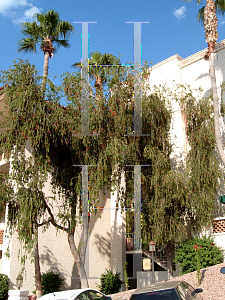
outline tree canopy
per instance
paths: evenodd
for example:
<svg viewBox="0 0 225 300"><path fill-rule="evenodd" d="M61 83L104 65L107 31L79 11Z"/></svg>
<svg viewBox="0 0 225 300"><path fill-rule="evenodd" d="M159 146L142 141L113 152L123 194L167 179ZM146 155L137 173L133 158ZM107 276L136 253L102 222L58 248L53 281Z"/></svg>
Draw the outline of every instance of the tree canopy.
<svg viewBox="0 0 225 300"><path fill-rule="evenodd" d="M0 133L1 152L11 153L11 170L1 183L1 206L9 205L9 219L12 230L17 229L20 240L31 250L35 239L34 225L47 227L51 224L68 235L68 240L73 249L72 253L76 261L80 261L78 247L74 241L74 234L80 219L79 210L81 206L81 169L72 165L92 165L89 175L89 205L94 208L99 200L99 193L106 186L113 188L118 186L123 172L125 171L126 183L126 191L121 190L118 199L127 213L127 233L132 226L133 219L132 210L134 188L133 169L129 166L144 164L148 166L142 168L142 232L143 248L146 248L151 238L159 245L182 239L185 235L185 226L188 222L192 228L200 230L211 223L213 217L214 199L220 174L215 152L215 142L211 99L197 101L190 90L180 86L183 95L182 99L167 89L154 89L143 92L142 107L143 133L149 136L134 136L128 134L133 132L133 72L125 72L113 86L110 94L100 96L97 103L90 93L90 132L96 134L92 136L80 136L81 110L81 79L78 73L64 74L61 86L50 85L44 99L41 90L41 79L34 67L27 62L20 61L1 74L1 82L8 85L3 91L5 104L8 110L4 125ZM186 125L186 129L190 150L183 167L173 168L170 161L172 150L170 135L172 112L170 104L175 97L182 104ZM48 197L41 191L50 173L53 197ZM61 106L59 100L61 96L66 97L68 106ZM143 78L148 75L149 69L143 69ZM24 149L30 149L27 153Z"/></svg>
<svg viewBox="0 0 225 300"><path fill-rule="evenodd" d="M216 13L220 15L224 15L225 11L225 1L223 0L217 0L213 1L215 2ZM205 5L203 5L199 10L197 18L199 22L203 25L204 21L204 17ZM199 5L203 3L203 0L195 0L197 3ZM194 0L185 0L188 2L192 1Z"/></svg>
<svg viewBox="0 0 225 300"><path fill-rule="evenodd" d="M66 48L70 46L68 38L71 33L75 31L72 25L68 21L60 20L58 12L51 10L45 13L40 13L34 14L34 22L26 22L22 23L22 27L21 32L25 37L20 40L18 44L18 51L23 52L32 52L36 53L37 45L39 45L44 54L43 80L43 90L45 89L48 72L48 68L49 60L57 50L58 47L62 46Z"/></svg>

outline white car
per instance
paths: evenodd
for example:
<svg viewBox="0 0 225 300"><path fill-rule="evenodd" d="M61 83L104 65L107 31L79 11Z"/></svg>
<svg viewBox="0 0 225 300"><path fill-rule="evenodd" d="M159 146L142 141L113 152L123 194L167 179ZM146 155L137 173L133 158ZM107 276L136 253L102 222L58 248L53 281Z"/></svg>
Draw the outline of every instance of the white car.
<svg viewBox="0 0 225 300"><path fill-rule="evenodd" d="M87 288L85 289L80 289L68 290L50 293L43 296L38 299L40 300L112 300L112 298L107 296L100 292L96 290Z"/></svg>

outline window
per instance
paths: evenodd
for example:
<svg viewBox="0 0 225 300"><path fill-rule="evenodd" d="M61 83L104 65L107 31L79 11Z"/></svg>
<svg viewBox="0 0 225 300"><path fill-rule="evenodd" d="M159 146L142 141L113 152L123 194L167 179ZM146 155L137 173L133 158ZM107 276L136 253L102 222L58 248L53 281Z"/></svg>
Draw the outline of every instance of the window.
<svg viewBox="0 0 225 300"><path fill-rule="evenodd" d="M184 287L183 289L181 285L183 284L177 286L178 295L179 294L181 299L184 300L188 299L186 297L186 293Z"/></svg>
<svg viewBox="0 0 225 300"><path fill-rule="evenodd" d="M78 297L77 295L76 300L90 300L90 299L87 293L85 292L81 293Z"/></svg>
<svg viewBox="0 0 225 300"><path fill-rule="evenodd" d="M178 297L176 292L175 289L165 289L167 290L154 291L147 293L137 294L133 294L131 298L131 300L178 300Z"/></svg>
<svg viewBox="0 0 225 300"><path fill-rule="evenodd" d="M94 291L88 291L91 296L92 299L95 300L101 300L99 299L103 300L107 300L107 298L105 296L98 292Z"/></svg>
<svg viewBox="0 0 225 300"><path fill-rule="evenodd" d="M189 284L185 282L182 282L181 285L185 292L187 296L187 298L191 300L193 296L195 296L196 293L194 288Z"/></svg>

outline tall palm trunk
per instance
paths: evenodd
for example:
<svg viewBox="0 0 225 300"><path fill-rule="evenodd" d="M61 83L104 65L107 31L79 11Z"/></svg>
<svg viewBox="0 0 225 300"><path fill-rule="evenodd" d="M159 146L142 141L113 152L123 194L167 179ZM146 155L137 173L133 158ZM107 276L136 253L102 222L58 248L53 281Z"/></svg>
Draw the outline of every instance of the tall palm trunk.
<svg viewBox="0 0 225 300"><path fill-rule="evenodd" d="M42 86L43 94L46 88L47 79L48 75L49 61L49 57L50 59L53 55L54 46L53 48L52 43L52 42L50 38L47 38L42 46L42 49L44 53L44 58L43 75Z"/></svg>
<svg viewBox="0 0 225 300"><path fill-rule="evenodd" d="M172 242L169 242L167 245L167 265L168 275L168 279L172 278L173 276L173 257L172 253L173 249L173 245Z"/></svg>
<svg viewBox="0 0 225 300"><path fill-rule="evenodd" d="M96 97L96 101L100 100L103 96L103 89L102 80L100 76L99 75L95 75L95 81Z"/></svg>
<svg viewBox="0 0 225 300"><path fill-rule="evenodd" d="M50 55L48 51L46 51L44 55L44 59L43 72L42 87L43 94L45 92L46 88L48 74L49 62Z"/></svg>
<svg viewBox="0 0 225 300"><path fill-rule="evenodd" d="M218 98L216 82L215 69L214 62L215 58L215 54L213 53L211 53L209 64L210 64L210 75L212 88L213 98L214 115L215 135L216 139L216 143L220 157L224 165L225 165L225 157L221 134L220 130L219 117L220 119L219 110Z"/></svg>
<svg viewBox="0 0 225 300"><path fill-rule="evenodd" d="M219 120L219 109L217 89L215 71L215 52L214 54L215 47L218 37L217 27L218 25L218 20L216 16L216 12L215 3L213 0L207 0L207 2L204 11L204 25L206 41L208 44L208 50L205 56L205 59L209 59L209 72L211 80L212 90L213 96L214 118L215 131L216 143L220 157L225 166L225 157L220 129Z"/></svg>

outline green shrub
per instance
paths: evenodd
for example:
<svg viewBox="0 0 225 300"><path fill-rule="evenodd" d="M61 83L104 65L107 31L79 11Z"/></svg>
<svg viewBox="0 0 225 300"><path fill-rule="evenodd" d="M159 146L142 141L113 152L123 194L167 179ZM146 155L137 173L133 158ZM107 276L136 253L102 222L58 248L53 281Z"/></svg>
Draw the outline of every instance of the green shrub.
<svg viewBox="0 0 225 300"><path fill-rule="evenodd" d="M176 256L175 260L179 265L183 275L190 272L197 271L201 268L202 269L221 263L225 260L223 256L224 252L221 247L217 247L214 243L213 238L209 237L204 237L200 238L193 238L186 241L178 243L176 250Z"/></svg>
<svg viewBox="0 0 225 300"><path fill-rule="evenodd" d="M101 275L100 279L100 283L101 283L98 287L102 293L107 294L105 295L111 294L118 293L121 286L123 282L120 279L120 273L116 272L113 272L109 270L105 270L107 271Z"/></svg>
<svg viewBox="0 0 225 300"><path fill-rule="evenodd" d="M4 274L0 274L0 300L6 300L8 297L8 289L9 291L8 283L9 285L9 280L8 276Z"/></svg>
<svg viewBox="0 0 225 300"><path fill-rule="evenodd" d="M55 292L59 291L61 286L63 285L64 281L64 279L60 277L61 276L57 273L50 270L46 272L41 274L41 280L43 295L53 292Z"/></svg>

